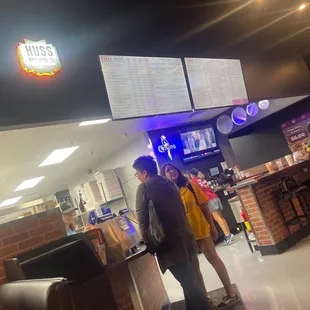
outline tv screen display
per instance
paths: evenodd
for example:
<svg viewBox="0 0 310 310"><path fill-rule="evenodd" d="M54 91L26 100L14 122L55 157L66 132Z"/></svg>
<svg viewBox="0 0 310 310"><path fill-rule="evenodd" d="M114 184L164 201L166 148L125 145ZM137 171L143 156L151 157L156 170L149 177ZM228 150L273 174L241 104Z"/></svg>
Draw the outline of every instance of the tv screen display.
<svg viewBox="0 0 310 310"><path fill-rule="evenodd" d="M184 156L187 156L186 157L195 153L201 152L212 149L217 148L217 144L214 131L212 127L208 127L208 128L199 129L180 133L183 148Z"/></svg>

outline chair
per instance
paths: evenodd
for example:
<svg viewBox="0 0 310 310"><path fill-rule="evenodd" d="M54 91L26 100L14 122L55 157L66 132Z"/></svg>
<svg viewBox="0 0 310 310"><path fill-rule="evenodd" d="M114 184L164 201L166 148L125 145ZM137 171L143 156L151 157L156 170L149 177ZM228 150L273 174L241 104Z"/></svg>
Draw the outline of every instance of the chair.
<svg viewBox="0 0 310 310"><path fill-rule="evenodd" d="M11 282L0 286L0 298L1 306L6 310L76 310L76 308L72 296L70 285L64 278L60 278L52 279L28 280Z"/></svg>
<svg viewBox="0 0 310 310"><path fill-rule="evenodd" d="M303 223L307 223L306 222L310 217L310 213L308 208L307 201L304 196L304 193L309 191L309 188L306 186L300 186L290 191L282 193L279 193L275 195L276 202L281 215L288 231L290 235L291 233L289 226L299 224L301 228ZM289 204L292 211L294 215L291 219L287 220L286 219L280 204L281 199L282 200L288 201ZM303 212L303 215L299 215L293 200L295 198L296 198ZM301 219L304 219L304 222L301 221Z"/></svg>

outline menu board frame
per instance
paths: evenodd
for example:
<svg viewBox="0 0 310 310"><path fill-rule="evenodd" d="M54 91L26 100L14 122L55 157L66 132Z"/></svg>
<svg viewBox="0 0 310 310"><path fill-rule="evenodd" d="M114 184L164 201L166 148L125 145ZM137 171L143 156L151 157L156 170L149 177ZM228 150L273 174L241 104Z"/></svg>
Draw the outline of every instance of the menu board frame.
<svg viewBox="0 0 310 310"><path fill-rule="evenodd" d="M193 57L184 57L183 60L183 64L190 94L191 100L192 100L193 108L196 111L209 109L213 109L227 107L240 106L245 105L250 103L248 92L247 85L245 78L244 73L242 62L240 59L232 58L213 58ZM241 69L242 78L244 83L246 96L246 102L232 103L230 105L212 106L197 107L195 104L194 96L190 81L190 77L187 65L186 66L186 61L187 59L206 60L218 60L225 61L232 60L239 61Z"/></svg>
<svg viewBox="0 0 310 310"><path fill-rule="evenodd" d="M130 58L149 59L170 59L179 60L181 66L184 79L184 85L186 88L188 99L189 106L188 109L180 111L161 113L135 116L123 117L115 117L115 115L113 115L113 112L109 96L109 92L108 91L106 78L103 72L102 73L105 85L105 92L108 99L112 117L112 120L118 120L116 121L144 118L157 116L164 115L170 115L180 113L184 113L193 112L194 110L193 102L190 90L188 81L187 74L184 63L184 59L179 57L167 57L145 56L137 56L129 55L125 56L121 55L99 55L99 63L102 70L103 71L103 70L101 62L101 57L126 57Z"/></svg>

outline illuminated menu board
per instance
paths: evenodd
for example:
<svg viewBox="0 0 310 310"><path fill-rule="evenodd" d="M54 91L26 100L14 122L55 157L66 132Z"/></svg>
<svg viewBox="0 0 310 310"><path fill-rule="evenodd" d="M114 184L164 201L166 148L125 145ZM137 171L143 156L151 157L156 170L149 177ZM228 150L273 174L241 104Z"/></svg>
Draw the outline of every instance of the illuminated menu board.
<svg viewBox="0 0 310 310"><path fill-rule="evenodd" d="M115 56L101 55L100 60L112 114L113 119L122 119L171 113L188 111L192 110L184 74L181 59L173 58L141 57Z"/></svg>
<svg viewBox="0 0 310 310"><path fill-rule="evenodd" d="M186 67L187 71L195 109L201 109L234 105L244 104L248 103L248 98L245 84L240 60L230 59L216 59L194 58L185 58Z"/></svg>

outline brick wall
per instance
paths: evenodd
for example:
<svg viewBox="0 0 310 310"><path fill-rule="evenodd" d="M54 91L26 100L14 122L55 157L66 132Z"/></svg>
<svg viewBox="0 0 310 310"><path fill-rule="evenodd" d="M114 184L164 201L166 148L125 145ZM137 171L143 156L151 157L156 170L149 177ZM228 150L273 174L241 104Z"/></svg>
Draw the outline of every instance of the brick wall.
<svg viewBox="0 0 310 310"><path fill-rule="evenodd" d="M114 297L118 310L135 310L134 303L131 296L130 290L130 286L134 286L131 284L129 271L127 263L123 263L108 268L108 275L113 293Z"/></svg>
<svg viewBox="0 0 310 310"><path fill-rule="evenodd" d="M260 245L262 246L275 244L286 238L289 234L276 204L275 196L279 191L279 184L283 176L287 175L291 175L300 183L310 180L310 162L303 163L264 178L258 180L258 183L239 189L238 194L249 218L255 232ZM280 204L287 221L293 217L293 213L287 201L281 201ZM303 215L302 210L297 200L294 200L298 214ZM289 228L291 233L295 232L300 229L300 225L294 225ZM308 204L310 204L310 195L306 196ZM305 168L308 171L304 171Z"/></svg>
<svg viewBox="0 0 310 310"><path fill-rule="evenodd" d="M143 256L136 260L132 261L129 265L130 270L136 286L139 292L140 297L144 310L160 310L167 299L166 291L164 286L162 280L155 258L149 254Z"/></svg>
<svg viewBox="0 0 310 310"><path fill-rule="evenodd" d="M279 193L279 184L282 177L287 175L291 175L300 183L310 180L310 163L304 163L293 167L292 166L289 170L285 170L260 180L258 184L253 185L253 189L255 192L256 196L266 220L266 224L267 224L274 237L275 243L277 243L286 238L289 234L287 229L285 226L277 207L275 197L276 194ZM294 215L292 210L288 202L284 200L279 203L283 212L286 220L290 220ZM299 215L303 215L302 210L297 200L294 200L294 203L299 214ZM300 229L300 225L295 225L289 227L291 233L295 232ZM307 172L302 171L305 168L307 168Z"/></svg>
<svg viewBox="0 0 310 310"><path fill-rule="evenodd" d="M17 220L0 225L0 284L6 281L4 269L2 263L6 259L15 257L18 255L38 247L66 236L66 232L63 223L59 209L53 209Z"/></svg>
<svg viewBox="0 0 310 310"><path fill-rule="evenodd" d="M251 224L252 228L256 234L257 240L260 246L272 245L275 244L273 236L267 226L266 221L262 212L260 208L254 192L253 191L251 185L238 189L237 192L242 203L244 209L246 213L247 217Z"/></svg>
<svg viewBox="0 0 310 310"><path fill-rule="evenodd" d="M168 299L155 258L149 254L145 254L135 259L128 263L126 262L108 268L108 274L113 293L118 309L119 310L160 310L162 306Z"/></svg>

